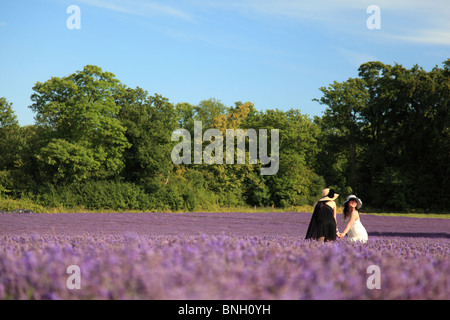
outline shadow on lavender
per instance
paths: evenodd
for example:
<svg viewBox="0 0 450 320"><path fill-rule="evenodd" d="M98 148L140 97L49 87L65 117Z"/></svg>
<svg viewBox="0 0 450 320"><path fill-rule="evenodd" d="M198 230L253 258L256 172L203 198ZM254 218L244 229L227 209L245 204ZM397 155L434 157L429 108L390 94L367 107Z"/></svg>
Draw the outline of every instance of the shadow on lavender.
<svg viewBox="0 0 450 320"><path fill-rule="evenodd" d="M391 237L412 238L431 238L435 239L440 238L450 239L450 234L442 232L432 233L434 232L381 232L371 231L373 232L368 232L369 237L375 236L376 237Z"/></svg>

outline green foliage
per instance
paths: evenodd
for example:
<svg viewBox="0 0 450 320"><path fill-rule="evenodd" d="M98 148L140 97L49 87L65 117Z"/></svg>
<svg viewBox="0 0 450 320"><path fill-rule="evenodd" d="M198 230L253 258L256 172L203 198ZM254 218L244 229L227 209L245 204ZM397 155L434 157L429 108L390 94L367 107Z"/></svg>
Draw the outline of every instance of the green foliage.
<svg viewBox="0 0 450 320"><path fill-rule="evenodd" d="M320 150L317 142L320 134L320 127L312 122L312 120L298 110L291 109L285 112L278 110L269 110L257 114L253 114L251 119L246 123L250 127L276 129L280 129L280 144L279 148L280 158L280 167L278 173L272 176L265 176L262 181L266 187L264 190L270 194L270 200L262 203L279 207L299 206L315 203L317 193L320 192L325 185L324 181L312 170L315 159ZM252 205L260 205L257 203L252 203Z"/></svg>
<svg viewBox="0 0 450 320"><path fill-rule="evenodd" d="M171 134L177 127L177 121L175 107L165 98L157 94L149 97L148 93L140 88L133 89L127 89L124 95L116 102L122 107L118 117L122 124L126 129L125 136L131 147L124 151L125 168L122 174L127 180L138 182L163 176L166 177L173 167L171 157L171 152L173 145L171 138Z"/></svg>
<svg viewBox="0 0 450 320"><path fill-rule="evenodd" d="M359 79L351 79L342 83L335 83L327 89L321 88L324 94L320 101L328 106L325 116L316 121L321 124L327 156L323 155L318 160L318 173L323 174L327 181L340 186L350 185L354 192L365 196L366 202L374 207L397 210L407 210L411 208L421 208L425 210L443 210L446 206L444 193L450 188L449 171L450 151L450 75L448 71L450 60L446 60L443 70L437 67L428 72L416 65L409 69L397 64L393 66L377 62L368 62L359 67Z"/></svg>
<svg viewBox="0 0 450 320"><path fill-rule="evenodd" d="M411 210L438 211L446 209L445 196L450 187L450 59L428 72L416 65L409 69L397 64L392 66L378 62L367 62L359 67L359 77L321 87L322 97L314 100L326 106L324 115L313 120L296 108L285 111L274 109L258 111L251 102L237 102L230 108L215 99L202 100L198 105L179 103L174 106L168 99L157 94L151 95L141 88L129 89L111 74L92 64L66 77L54 77L42 83L38 81L33 88L31 109L36 113L36 125L20 127L11 105L5 98L0 98L0 192L2 207L11 209L15 205L41 210L45 208L84 208L88 210L126 210L177 211L216 210L223 208L275 206L283 208L304 207L317 201L324 186L332 187L344 197L352 192L363 198L365 206L387 210ZM225 139L227 129L255 129L279 130L279 168L276 175L261 176L262 163L249 164L249 140L246 136L245 164L226 164L226 151L224 143L223 164L172 164L171 152L176 142L171 141L172 132L185 128L193 137L195 121L202 121L203 134L209 128L217 128ZM203 141L204 150L212 141Z"/></svg>
<svg viewBox="0 0 450 320"><path fill-rule="evenodd" d="M0 197L0 211L7 211L7 212L19 209L27 209L37 213L46 213L46 212L45 208L38 204L31 198L29 198L25 196L24 196L20 199L4 199Z"/></svg>
<svg viewBox="0 0 450 320"><path fill-rule="evenodd" d="M3 128L12 127L18 127L18 123L17 118L14 113L12 109L12 103L9 103L4 97L0 97L0 128L5 129Z"/></svg>
<svg viewBox="0 0 450 320"><path fill-rule="evenodd" d="M111 72L103 72L99 67L87 65L83 70L66 77L60 78L54 77L44 83L38 82L33 88L34 92L30 98L34 103L29 107L37 113L36 118L36 125L48 130L51 138L47 145L40 150L38 157L39 162L44 165L49 182L78 181L93 178L99 179L115 176L124 168L123 153L130 145L125 136L125 129L117 117L120 108L115 101L116 97L120 95L124 88ZM79 156L74 155L80 152Z"/></svg>
<svg viewBox="0 0 450 320"><path fill-rule="evenodd" d="M198 121L202 121L202 126L206 129L214 127L213 124L215 119L216 119L220 116L224 115L230 110L218 100L212 98L210 99L201 101L198 106L194 106L194 120Z"/></svg>
<svg viewBox="0 0 450 320"><path fill-rule="evenodd" d="M10 171L4 170L2 171L0 171L0 198L3 198L7 195L5 194L11 193L13 185L13 182L10 175Z"/></svg>
<svg viewBox="0 0 450 320"><path fill-rule="evenodd" d="M41 205L47 207L64 207L69 208L76 207L80 207L92 210L112 209L113 210L147 210L151 209L151 199L149 195L145 193L143 188L130 183L109 181L85 181L87 182L74 183L60 186L49 184L41 188L37 201Z"/></svg>
<svg viewBox="0 0 450 320"><path fill-rule="evenodd" d="M184 172L183 176L170 176L166 182L159 182L154 180L148 181L145 185L145 189L152 199L151 202L153 207L159 210L170 211L184 211L207 210L218 209L219 197L211 191L206 188L206 182L203 175L199 172L195 170L189 170Z"/></svg>
<svg viewBox="0 0 450 320"><path fill-rule="evenodd" d="M17 133L20 128L16 117L12 109L12 103L10 103L4 98L0 98L0 165L0 170L8 169L13 165L16 158L17 138Z"/></svg>
<svg viewBox="0 0 450 320"><path fill-rule="evenodd" d="M361 147L361 130L364 124L361 114L367 104L369 96L368 91L363 80L358 78L351 78L341 83L335 82L327 88L324 87L320 88L324 95L319 102L328 106L321 121L323 134L322 144L324 152L332 152L337 157L326 157L322 163L322 168L328 175L332 175L338 168L338 176L345 179L342 181L332 181L339 183L341 188L348 184L356 194L358 191L358 185L357 172L359 171L358 152Z"/></svg>
<svg viewBox="0 0 450 320"><path fill-rule="evenodd" d="M42 148L37 156L38 161L41 165L41 171L50 177L53 177L53 183L64 182L76 182L86 180L95 175L93 173L100 169L101 163L95 159L93 151L83 146L76 143L71 143L62 139L52 139L46 146Z"/></svg>
<svg viewBox="0 0 450 320"><path fill-rule="evenodd" d="M10 192L10 190L8 190L5 188L0 184L0 198L1 198L3 197L5 193Z"/></svg>

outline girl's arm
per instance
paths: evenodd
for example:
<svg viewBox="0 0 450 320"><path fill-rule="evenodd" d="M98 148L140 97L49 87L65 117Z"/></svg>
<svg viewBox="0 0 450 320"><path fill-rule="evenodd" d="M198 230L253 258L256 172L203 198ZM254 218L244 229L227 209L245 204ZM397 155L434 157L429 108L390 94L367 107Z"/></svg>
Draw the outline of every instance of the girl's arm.
<svg viewBox="0 0 450 320"><path fill-rule="evenodd" d="M343 236L345 236L348 232L353 224L356 220L358 215L358 213L357 211L353 211L345 229L344 230L341 234Z"/></svg>

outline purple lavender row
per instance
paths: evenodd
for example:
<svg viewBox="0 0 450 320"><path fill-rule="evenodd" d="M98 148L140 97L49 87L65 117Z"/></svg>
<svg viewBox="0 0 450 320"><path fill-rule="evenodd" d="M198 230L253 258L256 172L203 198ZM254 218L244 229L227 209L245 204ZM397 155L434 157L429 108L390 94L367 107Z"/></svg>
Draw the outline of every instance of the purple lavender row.
<svg viewBox="0 0 450 320"><path fill-rule="evenodd" d="M391 239L372 239L366 244L350 244L343 240L325 244L293 236L257 235L211 235L203 234L183 236L173 235L146 236L134 233L127 233L123 235L100 235L60 236L32 234L28 235L0 235L0 299L245 299L448 299L450 291L450 252L448 239L417 238ZM68 287L68 279L72 276L67 271L69 266L79 266L79 290ZM368 286L372 276L370 266L378 266L379 289Z"/></svg>

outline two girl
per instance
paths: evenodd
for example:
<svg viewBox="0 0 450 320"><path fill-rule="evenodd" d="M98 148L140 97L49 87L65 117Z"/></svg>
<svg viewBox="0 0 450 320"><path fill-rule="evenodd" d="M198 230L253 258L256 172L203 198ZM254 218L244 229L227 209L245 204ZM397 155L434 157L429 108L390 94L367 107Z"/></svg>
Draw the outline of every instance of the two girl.
<svg viewBox="0 0 450 320"><path fill-rule="evenodd" d="M326 188L322 192L322 198L315 204L313 213L305 239L313 239L323 241L334 241L337 237L342 238L347 235L349 242L361 242L365 243L368 239L368 235L366 230L362 224L357 210L362 206L362 201L354 195L349 195L344 203L343 220L347 223L346 227L341 234L337 228L336 213L336 204L334 200L338 199L339 194L335 193L333 189Z"/></svg>

